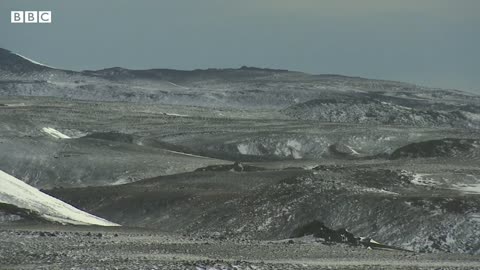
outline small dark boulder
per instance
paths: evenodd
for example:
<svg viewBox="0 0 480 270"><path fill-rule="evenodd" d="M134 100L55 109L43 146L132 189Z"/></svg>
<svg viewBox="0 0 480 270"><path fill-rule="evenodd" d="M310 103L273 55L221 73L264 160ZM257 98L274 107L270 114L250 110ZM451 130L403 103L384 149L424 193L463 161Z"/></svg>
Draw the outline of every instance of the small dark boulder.
<svg viewBox="0 0 480 270"><path fill-rule="evenodd" d="M343 228L336 230L331 229L324 225L324 223L317 220L315 220L294 230L289 238L296 238L306 236L312 236L316 238L323 239L327 243L344 243L354 245L359 245L360 239L355 237L354 235Z"/></svg>

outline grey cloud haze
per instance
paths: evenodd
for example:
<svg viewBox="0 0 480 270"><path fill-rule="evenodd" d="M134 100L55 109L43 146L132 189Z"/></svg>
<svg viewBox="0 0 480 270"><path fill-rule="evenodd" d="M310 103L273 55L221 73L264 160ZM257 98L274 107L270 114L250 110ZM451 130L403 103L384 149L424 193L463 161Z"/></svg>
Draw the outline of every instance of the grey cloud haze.
<svg viewBox="0 0 480 270"><path fill-rule="evenodd" d="M480 92L480 52L480 18L477 14L480 9L480 0L404 0L400 1L370 0L295 0L244 0L240 1L206 0L137 1L111 0L98 1L88 0L0 0L0 46L53 66L77 70L120 66L130 68L149 68L158 67L188 69L215 67L238 67L242 65L290 69L314 73L332 73L411 82L434 87L453 88ZM54 23L50 25L11 25L10 21L10 10L52 10Z"/></svg>

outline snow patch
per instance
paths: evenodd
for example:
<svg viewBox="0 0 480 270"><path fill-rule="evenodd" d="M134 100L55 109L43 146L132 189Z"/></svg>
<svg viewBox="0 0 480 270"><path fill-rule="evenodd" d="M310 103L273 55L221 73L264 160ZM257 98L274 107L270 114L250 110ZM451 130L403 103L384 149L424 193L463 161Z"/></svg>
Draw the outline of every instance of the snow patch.
<svg viewBox="0 0 480 270"><path fill-rule="evenodd" d="M110 184L113 186L118 185L122 185L125 184L132 182L127 178L120 178L116 180L116 181Z"/></svg>
<svg viewBox="0 0 480 270"><path fill-rule="evenodd" d="M465 116L471 120L478 121L480 121L480 114L467 112L463 111L462 112Z"/></svg>
<svg viewBox="0 0 480 270"><path fill-rule="evenodd" d="M398 193L382 189L374 188L364 188L363 191L367 192L376 193L380 193L392 195L401 195Z"/></svg>
<svg viewBox="0 0 480 270"><path fill-rule="evenodd" d="M354 149L350 146L346 145L346 147L350 150L353 155L360 155L360 153L359 153Z"/></svg>
<svg viewBox="0 0 480 270"><path fill-rule="evenodd" d="M187 153L181 152L170 150L165 150L168 152L177 154L185 156L195 157L197 158L212 159L209 157L196 155Z"/></svg>
<svg viewBox="0 0 480 270"><path fill-rule="evenodd" d="M368 237L360 237L360 241L362 242L366 242L380 245L382 244Z"/></svg>
<svg viewBox="0 0 480 270"><path fill-rule="evenodd" d="M80 210L64 202L44 193L16 178L0 170L0 203L10 204L20 208L30 210L38 214L48 220L58 222L65 224L84 225L115 226L120 226L117 224L113 223Z"/></svg>
<svg viewBox="0 0 480 270"><path fill-rule="evenodd" d="M430 174L424 174L416 173L412 175L413 177L412 181L410 182L416 185L420 185L427 186L435 185L437 184L436 181L432 180L434 179L432 178L427 177L432 175Z"/></svg>
<svg viewBox="0 0 480 270"><path fill-rule="evenodd" d="M26 106L25 103L12 103L8 104L0 104L6 107L22 107Z"/></svg>
<svg viewBox="0 0 480 270"><path fill-rule="evenodd" d="M176 87L178 87L184 89L190 89L187 87L181 86L172 82L168 81L167 80L168 83Z"/></svg>
<svg viewBox="0 0 480 270"><path fill-rule="evenodd" d="M275 155L282 156L291 156L295 159L300 159L303 157L301 153L302 145L301 143L296 140L291 139L287 140L287 141L285 146L277 146L277 148L275 151Z"/></svg>
<svg viewBox="0 0 480 270"><path fill-rule="evenodd" d="M249 148L248 144L247 144L242 143L237 145L237 148L240 153L240 154L244 155L248 155L250 151L249 152Z"/></svg>
<svg viewBox="0 0 480 270"><path fill-rule="evenodd" d="M162 113L169 116L187 117L190 115L179 114L173 113L172 113Z"/></svg>
<svg viewBox="0 0 480 270"><path fill-rule="evenodd" d="M57 139L69 139L72 138L60 132L59 131L49 127L45 127L41 129L43 130L42 131L48 134Z"/></svg>
<svg viewBox="0 0 480 270"><path fill-rule="evenodd" d="M480 194L480 184L461 184L459 185L455 185L455 188L458 190L462 191L463 193L472 194Z"/></svg>
<svg viewBox="0 0 480 270"><path fill-rule="evenodd" d="M303 158L302 145L300 142L294 139L288 139L288 140L280 142L269 141L261 143L249 142L240 143L236 145L238 152L243 155L253 155L257 156L270 155L274 155L280 157L291 157L294 159L299 159Z"/></svg>
<svg viewBox="0 0 480 270"><path fill-rule="evenodd" d="M480 223L480 213L473 213L475 214L471 214L470 217L473 221L478 222Z"/></svg>

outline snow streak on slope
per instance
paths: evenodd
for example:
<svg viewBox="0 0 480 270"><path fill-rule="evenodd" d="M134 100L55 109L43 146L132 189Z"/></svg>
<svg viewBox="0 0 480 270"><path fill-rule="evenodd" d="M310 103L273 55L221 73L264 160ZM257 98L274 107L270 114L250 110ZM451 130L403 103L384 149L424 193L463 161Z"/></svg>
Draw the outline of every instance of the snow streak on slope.
<svg viewBox="0 0 480 270"><path fill-rule="evenodd" d="M50 68L54 68L53 67L40 63L26 57L19 54L14 54L34 64Z"/></svg>
<svg viewBox="0 0 480 270"><path fill-rule="evenodd" d="M173 83L174 82L169 82L168 80L168 83L176 87L182 88L183 89L187 89L187 90L190 88L186 87Z"/></svg>
<svg viewBox="0 0 480 270"><path fill-rule="evenodd" d="M3 203L16 206L16 207L29 210L34 212L44 219L65 224L84 225L115 226L119 226L119 225L87 213L44 193L16 178L0 170L0 203Z"/></svg>
<svg viewBox="0 0 480 270"><path fill-rule="evenodd" d="M45 127L41 130L48 134L57 139L70 139L70 137L60 132L59 131L49 127Z"/></svg>
<svg viewBox="0 0 480 270"><path fill-rule="evenodd" d="M164 113L165 115L170 116L186 117L187 117L189 116L184 114L170 113Z"/></svg>

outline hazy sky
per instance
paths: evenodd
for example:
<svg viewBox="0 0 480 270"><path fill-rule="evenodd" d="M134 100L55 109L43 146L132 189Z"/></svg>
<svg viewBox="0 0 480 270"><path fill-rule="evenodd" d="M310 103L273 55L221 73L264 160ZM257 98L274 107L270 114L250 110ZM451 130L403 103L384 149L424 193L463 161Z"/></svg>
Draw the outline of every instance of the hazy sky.
<svg viewBox="0 0 480 270"><path fill-rule="evenodd" d="M242 65L288 69L320 74L329 73L412 82L429 86L460 89L480 92L480 0L474 0L164 0L0 0L0 46L52 66L76 70L95 69L116 66L131 68L172 68L181 69L238 67ZM53 24L10 24L10 10L53 10Z"/></svg>

